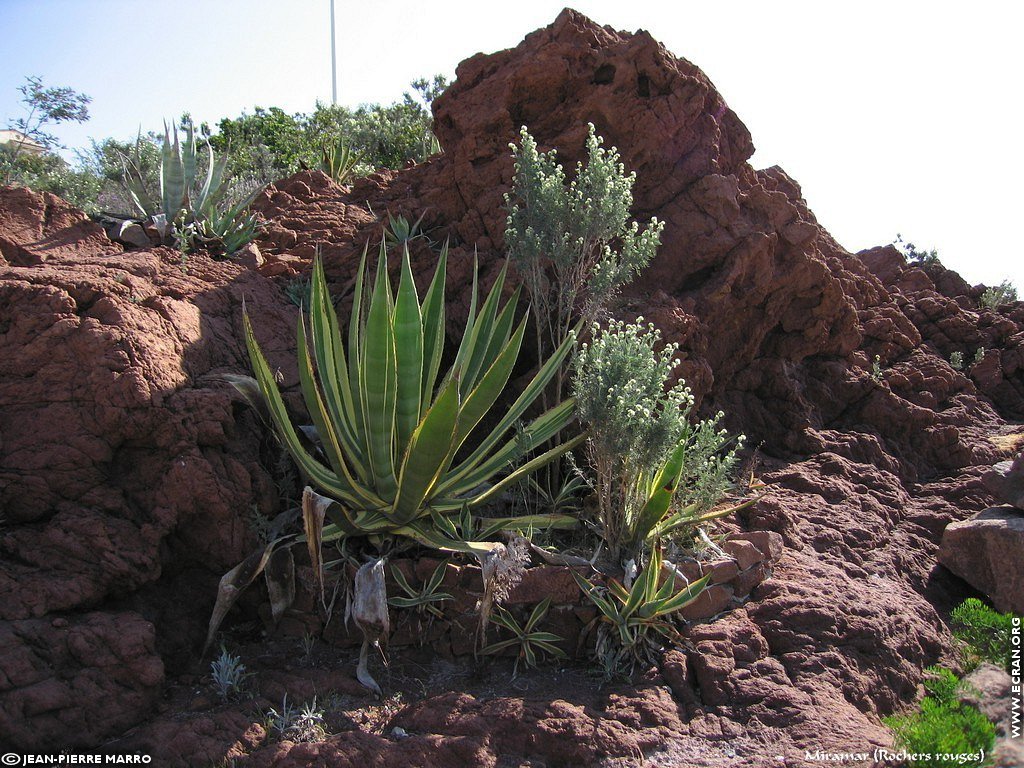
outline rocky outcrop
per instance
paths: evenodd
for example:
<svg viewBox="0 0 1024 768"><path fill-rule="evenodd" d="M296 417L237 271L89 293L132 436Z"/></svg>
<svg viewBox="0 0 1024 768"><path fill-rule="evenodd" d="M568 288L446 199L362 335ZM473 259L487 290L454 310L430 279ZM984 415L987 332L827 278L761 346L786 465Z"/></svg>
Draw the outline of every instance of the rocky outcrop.
<svg viewBox="0 0 1024 768"><path fill-rule="evenodd" d="M282 353L292 315L278 288L252 271L197 256L183 264L177 252L161 249L124 254L78 212L52 196L0 189L0 237L8 264L0 266L0 504L0 622L4 651L0 656L0 730L3 742L26 748L43 744L89 745L137 721L159 694L165 662L174 668L193 656L203 630L202 608L211 605L217 570L228 568L254 544L245 514L273 512L278 496L261 455L261 432L217 373L244 371L246 357L240 335L242 297L264 332L278 330L268 349ZM107 718L96 705L106 691L114 701Z"/></svg>
<svg viewBox="0 0 1024 768"><path fill-rule="evenodd" d="M162 689L203 688L203 677L184 675L199 643L219 576L255 543L245 515L272 513L283 488L272 487L278 451L218 375L248 369L239 329L242 298L287 393L296 392L292 350L295 314L282 288L320 249L343 311L362 247L379 239L388 213L422 219L427 237L451 242L448 322L453 330L465 319L475 252L486 285L502 265L503 198L513 175L507 146L523 125L571 166L582 150L589 121L637 175L635 216L665 220L664 245L650 269L625 295L621 315L645 315L683 348L683 372L706 412L721 408L757 449L748 468L771 484L767 495L730 525L757 550L772 531L785 543L770 577L722 619L689 627L685 644L640 682L605 692L546 670L517 692L433 676L370 724L355 713L368 703L325 671L317 685L284 662L261 670L266 687L252 704L185 703L187 712L166 710L116 743L191 764L234 758L256 765L428 763L487 765L534 762L584 764L642 755L661 765L773 765L806 749L855 752L890 740L879 718L915 700L924 668L953 649L942 618L967 588L935 563L942 530L992 504L981 476L1002 454L991 438L1024 412L1021 347L1024 307L981 310L975 290L941 268L911 266L891 247L850 255L817 224L796 183L779 168L754 170L750 134L703 73L644 34L619 34L568 10L514 49L467 59L434 111L444 155L408 170L375 174L346 190L314 171L272 185L254 204L268 224L247 265L188 259L161 247L124 253L96 226L57 199L16 190L0 191L0 490L5 518L0 533L0 741L24 747L92 745L150 717ZM318 745L270 744L252 709L277 705L284 693L350 696L330 738ZM437 254L421 238L412 245L418 280L428 281ZM85 709L114 689L123 703L106 718ZM948 364L954 350L971 362L982 345L986 351L963 372ZM764 576L753 561L744 571L754 583Z"/></svg>

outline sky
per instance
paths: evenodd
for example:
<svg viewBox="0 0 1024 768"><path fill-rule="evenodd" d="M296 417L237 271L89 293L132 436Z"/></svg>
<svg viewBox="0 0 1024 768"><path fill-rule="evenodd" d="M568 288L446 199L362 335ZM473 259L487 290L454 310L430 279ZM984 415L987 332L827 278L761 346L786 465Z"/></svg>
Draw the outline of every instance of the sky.
<svg viewBox="0 0 1024 768"><path fill-rule="evenodd" d="M892 241L897 233L924 249L936 248L942 261L972 283L996 284L1008 278L1024 292L1024 254L1013 223L1022 219L1024 164L1020 140L1024 119L1024 64L1018 39L1024 26L1024 2L981 0L971 3L860 0L856 3L734 0L730 2L579 0L572 6L599 22L627 32L644 28L676 55L691 60L706 73L751 132L757 150L750 162L757 168L779 165L798 181L814 214L842 245L853 252ZM23 115L18 87L27 75L39 75L47 86L69 86L92 97L90 122L52 130L69 149L88 146L89 138L130 138L186 111L209 123L263 106L304 113L331 99L329 0L49 0L0 0L0 127ZM476 53L515 47L528 32L553 22L565 1L518 0L514 3L386 0L337 0L338 103L392 102L417 78L440 73L453 77L458 62Z"/></svg>

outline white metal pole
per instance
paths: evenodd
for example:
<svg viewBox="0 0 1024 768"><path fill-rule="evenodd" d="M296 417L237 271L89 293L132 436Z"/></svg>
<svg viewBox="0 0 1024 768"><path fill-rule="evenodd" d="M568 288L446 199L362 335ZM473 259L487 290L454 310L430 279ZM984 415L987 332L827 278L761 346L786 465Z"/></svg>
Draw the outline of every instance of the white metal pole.
<svg viewBox="0 0 1024 768"><path fill-rule="evenodd" d="M330 16L331 38L332 99L332 104L337 105L337 76L336 53L335 30L335 0L330 0Z"/></svg>

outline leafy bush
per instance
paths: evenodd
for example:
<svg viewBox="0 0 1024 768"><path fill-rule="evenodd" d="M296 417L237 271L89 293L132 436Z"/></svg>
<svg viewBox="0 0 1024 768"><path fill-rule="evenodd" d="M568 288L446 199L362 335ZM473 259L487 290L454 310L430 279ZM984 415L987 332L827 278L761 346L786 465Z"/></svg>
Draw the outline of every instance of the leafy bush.
<svg viewBox="0 0 1024 768"><path fill-rule="evenodd" d="M1008 280L1004 280L998 286L986 288L980 298L980 305L986 308L995 309L1002 305L1017 301L1018 297L1017 290Z"/></svg>
<svg viewBox="0 0 1024 768"><path fill-rule="evenodd" d="M1003 667L1009 672L1013 613L999 613L976 598L969 598L951 612L951 618L954 635L967 644L967 661L973 665L983 660Z"/></svg>
<svg viewBox="0 0 1024 768"><path fill-rule="evenodd" d="M19 153L8 145L0 145L0 176L9 183L26 187L37 192L49 192L62 198L88 213L97 213L97 199L102 186L102 180L86 170L76 170L59 155L48 153L37 155Z"/></svg>
<svg viewBox="0 0 1024 768"><path fill-rule="evenodd" d="M962 370L964 367L964 356L962 352L958 351L953 351L950 356L950 366L955 370Z"/></svg>
<svg viewBox="0 0 1024 768"><path fill-rule="evenodd" d="M611 321L604 331L595 326L591 343L582 345L574 361L573 393L581 422L588 426L587 456L594 473L601 532L613 558L637 559L645 542L688 524L695 524L725 493L742 439L729 451L727 434L717 428L722 415L692 424L689 418L694 401L683 380L669 386L676 363L674 343L655 351L661 339L654 327ZM679 512L668 514L676 504L684 508Z"/></svg>
<svg viewBox="0 0 1024 768"><path fill-rule="evenodd" d="M928 695L922 700L919 712L883 718L883 722L894 731L898 748L920 756L906 763L914 768L946 768L952 764L971 766L981 766L987 763L981 759L981 754L990 752L995 740L995 727L977 708L960 702L958 697L964 685L950 670L934 667L925 670L933 676L924 683ZM977 754L978 760L955 763L941 755Z"/></svg>
<svg viewBox="0 0 1024 768"><path fill-rule="evenodd" d="M268 109L256 107L254 113L221 120L211 141L215 149L229 157L228 171L235 178L251 176L256 184L262 185L287 176L303 168L321 167L324 150L342 143L361 161L354 171L360 173L369 168L402 168L410 161L420 162L441 150L432 133L432 117L428 107L448 83L439 75L429 82L423 78L412 83L414 94L406 93L401 100L390 105L368 104L352 109L337 105L318 104L312 113L291 115L276 107Z"/></svg>
<svg viewBox="0 0 1024 768"><path fill-rule="evenodd" d="M505 239L509 255L527 287L534 315L539 355L559 347L572 328L578 312L587 326L602 315L612 298L650 262L660 242L663 224L653 218L643 231L629 217L635 173L626 174L615 147L606 150L591 124L587 141L588 161L576 164L576 178L567 184L563 167L556 162L556 152L541 153L526 127L522 127L520 145L512 144L515 172L512 191L504 197L509 211ZM553 396L560 400L564 378L559 373Z"/></svg>

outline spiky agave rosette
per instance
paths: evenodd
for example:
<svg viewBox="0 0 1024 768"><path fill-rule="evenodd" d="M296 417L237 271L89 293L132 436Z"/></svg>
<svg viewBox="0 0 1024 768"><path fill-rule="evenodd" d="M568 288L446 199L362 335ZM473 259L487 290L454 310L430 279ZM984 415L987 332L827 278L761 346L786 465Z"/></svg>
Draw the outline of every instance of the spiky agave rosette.
<svg viewBox="0 0 1024 768"><path fill-rule="evenodd" d="M582 443L582 434L515 465L561 432L574 420L574 401L562 402L520 428L520 421L547 386L573 346L571 335L541 367L526 388L484 435L478 428L506 387L518 357L526 326L526 318L514 323L519 290L501 307L505 267L480 306L475 269L468 323L451 368L440 377L445 325L444 289L448 248L442 249L435 273L422 303L418 297L407 249L403 248L401 279L393 295L387 269L387 253L382 243L375 283L364 311L365 250L358 270L346 350L319 257L314 261L309 312L300 312L297 330L299 380L313 429L297 429L290 419L272 370L259 348L249 316L245 314L245 333L255 378L233 377L233 382L250 401L258 400L282 441L310 483L303 495L304 535L279 537L223 577L209 631L208 644L239 593L265 569L282 546L305 541L322 596L323 590L322 544L352 537L367 537L377 545L392 537L403 537L437 550L472 554L483 560L499 554L504 545L491 539L500 531L575 526L576 518L566 515L478 516L475 510L498 497L505 489Z"/></svg>

